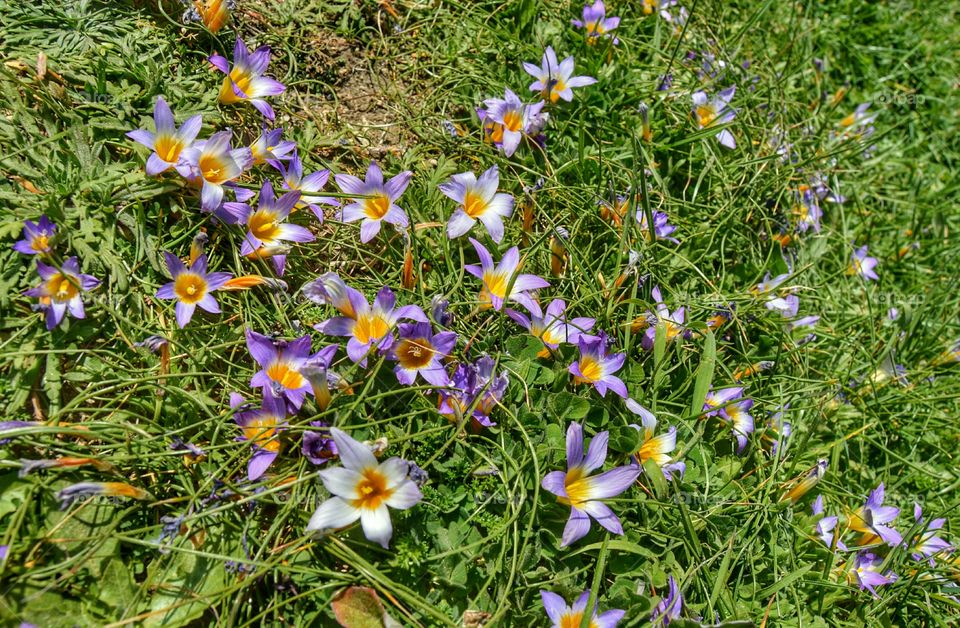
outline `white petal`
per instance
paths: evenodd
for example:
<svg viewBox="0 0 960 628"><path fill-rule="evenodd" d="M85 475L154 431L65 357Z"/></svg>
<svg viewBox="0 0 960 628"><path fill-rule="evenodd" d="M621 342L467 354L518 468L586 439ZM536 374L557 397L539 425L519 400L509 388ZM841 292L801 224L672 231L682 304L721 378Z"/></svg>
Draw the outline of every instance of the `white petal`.
<svg viewBox="0 0 960 628"><path fill-rule="evenodd" d="M321 470L319 475L324 485L329 492L344 499L350 500L357 499L359 496L356 489L362 478L361 474L356 471L342 467L337 467Z"/></svg>
<svg viewBox="0 0 960 628"><path fill-rule="evenodd" d="M362 527L365 535L368 540L379 543L383 548L389 548L389 542L392 536L392 525L387 504L381 504L380 507L374 510L363 510L360 515Z"/></svg>
<svg viewBox="0 0 960 628"><path fill-rule="evenodd" d="M320 505L312 516L307 527L308 532L341 528L353 523L360 515L360 511L338 497L333 497Z"/></svg>
<svg viewBox="0 0 960 628"><path fill-rule="evenodd" d="M370 449L361 443L355 440L341 430L332 427L330 431L333 439L338 448L341 461L344 467L358 471L362 470L369 467L377 467L377 461Z"/></svg>
<svg viewBox="0 0 960 628"><path fill-rule="evenodd" d="M385 502L389 507L400 510L404 510L412 507L418 503L422 498L422 493L414 481L407 480L395 489L393 493Z"/></svg>

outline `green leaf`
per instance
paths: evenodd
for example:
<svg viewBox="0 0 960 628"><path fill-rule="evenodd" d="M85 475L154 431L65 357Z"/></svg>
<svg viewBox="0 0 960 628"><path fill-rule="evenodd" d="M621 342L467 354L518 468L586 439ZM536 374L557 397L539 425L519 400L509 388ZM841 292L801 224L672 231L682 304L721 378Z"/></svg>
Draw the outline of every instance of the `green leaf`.
<svg viewBox="0 0 960 628"><path fill-rule="evenodd" d="M386 613L375 590L371 588L353 586L344 590L335 597L331 604L339 624L345 628L389 628L400 625Z"/></svg>
<svg viewBox="0 0 960 628"><path fill-rule="evenodd" d="M697 416L702 413L703 404L712 381L716 359L716 342L715 337L711 331L706 332L703 352L697 372L694 388L693 396L691 403L689 416Z"/></svg>
<svg viewBox="0 0 960 628"><path fill-rule="evenodd" d="M548 406L552 413L561 419L568 420L579 420L586 416L590 409L590 404L588 400L565 391L548 396Z"/></svg>

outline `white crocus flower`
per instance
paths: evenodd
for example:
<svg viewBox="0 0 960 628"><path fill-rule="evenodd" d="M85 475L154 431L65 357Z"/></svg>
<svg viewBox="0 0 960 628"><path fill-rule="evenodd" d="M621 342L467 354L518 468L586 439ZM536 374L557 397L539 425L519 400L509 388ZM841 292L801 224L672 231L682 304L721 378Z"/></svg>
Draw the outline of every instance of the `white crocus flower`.
<svg viewBox="0 0 960 628"><path fill-rule="evenodd" d="M388 548L392 530L389 508L404 510L413 506L422 499L421 491L415 483L408 478L406 461L396 457L378 463L371 450L335 427L330 429L331 435L338 449L342 467L321 470L319 475L324 485L333 496L318 507L307 525L307 532L342 528L360 519L366 538Z"/></svg>

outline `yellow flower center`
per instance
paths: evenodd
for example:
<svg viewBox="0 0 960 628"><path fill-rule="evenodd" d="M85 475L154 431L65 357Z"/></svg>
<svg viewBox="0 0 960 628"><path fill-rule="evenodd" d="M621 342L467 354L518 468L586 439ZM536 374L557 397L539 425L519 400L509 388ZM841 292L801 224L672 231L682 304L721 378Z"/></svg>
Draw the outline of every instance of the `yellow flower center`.
<svg viewBox="0 0 960 628"><path fill-rule="evenodd" d="M430 342L424 338L415 338L411 339L402 339L396 353L400 364L403 368L412 370L422 368L428 365L431 361L435 352Z"/></svg>
<svg viewBox="0 0 960 628"><path fill-rule="evenodd" d="M506 297L507 281L507 277L501 273L489 272L484 275L484 290L493 295L502 299Z"/></svg>
<svg viewBox="0 0 960 628"><path fill-rule="evenodd" d="M280 441L274 437L277 435L277 421L276 417L268 416L263 417L252 420L243 428L243 432L246 439L254 443L261 448L271 452L278 452L280 448Z"/></svg>
<svg viewBox="0 0 960 628"><path fill-rule="evenodd" d="M252 214L248 222L248 226L253 236L265 243L270 243L277 239L280 231L280 227L277 223L277 216L275 212L267 210L259 210Z"/></svg>
<svg viewBox="0 0 960 628"><path fill-rule="evenodd" d="M301 388L304 384L305 380L299 372L293 369L286 362L276 361L267 368L266 372L269 378L283 387L292 390Z"/></svg>
<svg viewBox="0 0 960 628"><path fill-rule="evenodd" d="M195 304L205 297L207 290L207 284L204 278L192 272L184 272L179 275L174 283L174 292L179 300L187 304Z"/></svg>
<svg viewBox="0 0 960 628"><path fill-rule="evenodd" d="M475 190L468 190L464 197L464 203L463 205L465 213L472 218L478 218L484 214L487 208L487 203Z"/></svg>
<svg viewBox="0 0 960 628"><path fill-rule="evenodd" d="M361 472L361 478L356 487L358 498L354 499L352 504L355 508L367 510L376 510L386 500L392 495L394 491L388 488L387 478L375 467L368 467Z"/></svg>
<svg viewBox="0 0 960 628"><path fill-rule="evenodd" d="M603 376L603 370L602 365L590 356L582 356L579 365L581 375L580 379L588 383L593 383L600 380Z"/></svg>
<svg viewBox="0 0 960 628"><path fill-rule="evenodd" d="M592 482L590 478L585 475L583 466L577 466L572 469L568 470L565 477L565 485L566 497L558 497L557 501L562 504L580 508L583 503L589 500L592 488Z"/></svg>
<svg viewBox="0 0 960 628"><path fill-rule="evenodd" d="M520 131L522 127L522 117L519 111L512 109L504 114L503 118L504 126L509 130L513 132Z"/></svg>
<svg viewBox="0 0 960 628"><path fill-rule="evenodd" d="M353 331L354 337L362 344L377 341L383 338L389 332L389 326L385 320L379 315L373 314L364 314L357 318Z"/></svg>
<svg viewBox="0 0 960 628"><path fill-rule="evenodd" d="M31 244L31 248L35 251L42 253L49 251L49 240L48 236L44 234L40 234L33 238Z"/></svg>
<svg viewBox="0 0 960 628"><path fill-rule="evenodd" d="M696 114L699 122L702 127L707 127L711 125L717 117L717 112L713 106L709 104L701 105L696 107Z"/></svg>
<svg viewBox="0 0 960 628"><path fill-rule="evenodd" d="M371 220L380 220L386 215L389 210L391 202L388 196L382 193L379 193L369 198L364 199L364 212Z"/></svg>
<svg viewBox="0 0 960 628"><path fill-rule="evenodd" d="M155 152L164 162L172 163L177 161L184 146L182 142L174 135L165 133L157 136L154 145Z"/></svg>
<svg viewBox="0 0 960 628"><path fill-rule="evenodd" d="M494 144L501 143L503 139L504 125L497 123L491 123L486 129L488 140Z"/></svg>
<svg viewBox="0 0 960 628"><path fill-rule="evenodd" d="M202 177L207 181L214 184L221 184L227 180L227 175L226 173L227 167L218 156L212 155L201 155L198 166L201 172Z"/></svg>
<svg viewBox="0 0 960 628"><path fill-rule="evenodd" d="M219 96L220 102L227 104L239 102L243 99L234 92L233 85L234 83L243 94L249 95L249 90L253 77L248 73L239 68L234 67L231 71L230 75L224 79Z"/></svg>
<svg viewBox="0 0 960 628"><path fill-rule="evenodd" d="M556 103L559 98L559 94L566 89L566 84L562 78L557 78L550 82L541 90L541 95L544 100L549 99L551 103Z"/></svg>
<svg viewBox="0 0 960 628"><path fill-rule="evenodd" d="M47 290L54 301L63 302L67 302L73 299L78 293L78 289L72 280L61 273L56 273L47 281Z"/></svg>
<svg viewBox="0 0 960 628"><path fill-rule="evenodd" d="M581 624L583 616L583 611L578 612L572 612L564 614L561 618L560 623L560 628L579 628ZM592 618L589 624L589 628L598 628L598 624Z"/></svg>

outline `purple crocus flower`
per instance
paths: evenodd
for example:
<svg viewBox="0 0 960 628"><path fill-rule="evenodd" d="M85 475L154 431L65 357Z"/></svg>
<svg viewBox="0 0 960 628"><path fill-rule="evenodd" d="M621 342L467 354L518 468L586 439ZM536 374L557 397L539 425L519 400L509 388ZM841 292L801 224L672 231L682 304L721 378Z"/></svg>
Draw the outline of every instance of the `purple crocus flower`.
<svg viewBox="0 0 960 628"><path fill-rule="evenodd" d="M626 401L627 408L636 415L640 416L642 425L631 424L629 425L641 433L643 441L639 448L633 455L638 464L642 466L647 460L651 460L658 465L668 481L675 476L681 478L685 470L685 462L671 462L671 453L676 449L676 427L671 426L666 433L655 436L658 421L654 414L629 397Z"/></svg>
<svg viewBox="0 0 960 628"><path fill-rule="evenodd" d="M638 477L641 469L636 465L618 467L595 476L588 475L603 465L606 458L609 433L605 431L599 433L592 439L585 457L582 425L571 421L566 436L567 471L552 471L545 476L541 485L544 489L557 496L557 502L571 506L571 512L562 536L561 547L567 547L587 534L590 528L590 517L594 518L602 527L614 534L623 534L622 526L618 518L608 506L600 500L616 497L628 489Z"/></svg>
<svg viewBox="0 0 960 628"><path fill-rule="evenodd" d="M540 590L541 598L545 610L551 622L551 628L576 628L580 626L588 605L591 591L587 590L583 592L572 605L568 605L562 597L549 591ZM595 604L589 624L589 628L614 628L627 612L617 609L612 609L598 615L597 603Z"/></svg>
<svg viewBox="0 0 960 628"><path fill-rule="evenodd" d="M224 209L237 217L237 223L246 225L248 230L241 246L241 254L255 260L262 252L269 251L286 241L299 242L311 242L316 238L307 228L295 224L284 222L301 198L300 192L288 192L277 199L270 180L265 180L261 188L256 211L246 203L224 203ZM270 257L279 276L284 274L286 254L272 254Z"/></svg>
<svg viewBox="0 0 960 628"><path fill-rule="evenodd" d="M551 103L555 103L560 99L569 102L574 98L572 88L589 86L597 82L596 78L585 76L572 76L574 69L574 57L570 56L558 63L556 53L549 45L544 53L540 67L530 63L523 62L524 71L538 79L529 85L529 90L540 93L542 99Z"/></svg>
<svg viewBox="0 0 960 628"><path fill-rule="evenodd" d="M399 337L390 354L390 358L398 362L394 370L399 382L404 385L413 385L418 374L429 383L435 386L447 386L451 382L442 361L448 356L456 344L457 334L450 331L443 331L435 334L429 322L417 322L398 324Z"/></svg>
<svg viewBox="0 0 960 628"><path fill-rule="evenodd" d="M788 332L803 327L812 327L822 318L818 315L809 315L786 323L785 327Z"/></svg>
<svg viewBox="0 0 960 628"><path fill-rule="evenodd" d="M506 157L511 157L519 146L524 134L532 135L539 131L539 127L543 124L541 112L546 103L541 100L534 104L524 104L514 92L507 88L503 99L495 98L484 100L485 109L477 109L485 130L485 138L501 149Z"/></svg>
<svg viewBox="0 0 960 628"><path fill-rule="evenodd" d="M178 326L183 329L191 319L197 306L210 313L220 313L219 305L212 293L222 287L233 276L229 273L223 272L207 273L207 259L205 254L200 255L188 269L177 255L165 251L164 256L172 281L160 287L156 294L157 298L177 300L175 309Z"/></svg>
<svg viewBox="0 0 960 628"><path fill-rule="evenodd" d="M253 156L250 148L244 147L235 149L231 148L232 131L227 129L214 134L209 138L183 150L182 162L188 165L189 173L183 175L201 186L201 210L212 212L219 209L224 197L224 187L233 183L243 172L253 165Z"/></svg>
<svg viewBox="0 0 960 628"><path fill-rule="evenodd" d="M467 233L479 219L495 243L499 243L503 239L504 231L503 219L511 215L515 202L511 195L497 192L499 184L499 173L495 165L477 177L472 171L453 175L450 180L437 186L441 193L459 204L448 223L447 232L449 238L454 239Z"/></svg>
<svg viewBox="0 0 960 628"><path fill-rule="evenodd" d="M676 226L669 224L669 218L668 213L656 210L652 212L654 224L654 234L657 239L664 239L676 244L680 241L670 236L676 231ZM649 228L647 215L643 208L638 205L636 213L636 217L642 236L648 241L652 240Z"/></svg>
<svg viewBox="0 0 960 628"><path fill-rule="evenodd" d="M603 0L597 0L591 5L585 5L582 12L582 20L574 19L571 20L572 25L584 29L588 44L592 45L596 43L601 37L612 38L613 45L617 45L619 41L615 36L611 36L608 32L618 27L620 21L620 17L615 17L606 18L606 9Z"/></svg>
<svg viewBox="0 0 960 628"><path fill-rule="evenodd" d="M537 302L532 302L529 316L511 309L506 310L507 315L524 328L532 335L540 339L546 347L537 357L549 357L551 349L556 351L561 343L577 344L581 335L591 330L597 321L593 318L580 317L567 321L565 314L566 304L562 299L554 299L548 305L544 314Z"/></svg>
<svg viewBox="0 0 960 628"><path fill-rule="evenodd" d="M338 450L336 444L329 432L329 424L323 421L311 421L309 425L320 429L316 431L304 431L301 453L314 465L321 465L338 456Z"/></svg>
<svg viewBox="0 0 960 628"><path fill-rule="evenodd" d="M376 162L371 162L367 170L365 180L346 174L335 174L335 181L343 193L351 196L364 197L354 199L354 202L344 207L340 213L340 221L349 223L361 220L360 238L362 243L368 242L380 232L382 222L387 222L401 228L406 228L410 223L405 211L394 203L407 188L413 173L405 170L384 183L382 172Z"/></svg>
<svg viewBox="0 0 960 628"><path fill-rule="evenodd" d="M395 293L384 285L371 306L360 292L344 283L336 273L331 272L323 275L304 287L304 293L312 301L333 306L340 311L341 316L331 318L314 326L316 330L329 335L348 337L347 350L348 357L355 363L363 361L372 348L386 352L394 343L392 332L400 320L411 320L423 323L429 322L420 306L410 305L397 308Z"/></svg>
<svg viewBox="0 0 960 628"><path fill-rule="evenodd" d="M754 432L754 418L749 412L754 403L752 399L741 399L733 403L726 405L719 411L719 415L732 429L733 434L737 442L737 453L742 454L748 443L748 435Z"/></svg>
<svg viewBox="0 0 960 628"><path fill-rule="evenodd" d="M730 107L729 103L735 95L736 86L732 86L720 92L711 100L704 91L695 92L692 96L694 106L693 114L700 129L726 124L732 121L736 115L736 110ZM732 149L736 147L736 142L732 133L727 129L723 129L716 135L717 139L722 146Z"/></svg>
<svg viewBox="0 0 960 628"><path fill-rule="evenodd" d="M881 541L893 547L900 545L902 541L902 536L898 531L887 525L899 515L900 509L892 506L883 506L885 486L881 482L878 487L871 491L866 502L848 517L848 525L851 530L862 533L859 545L872 545Z"/></svg>
<svg viewBox="0 0 960 628"><path fill-rule="evenodd" d="M656 329L659 324L664 324L667 342L672 341L684 331L685 315L685 307L681 307L671 312L663 301L659 286L655 286L651 293L655 303L655 312L648 312L649 325L640 341L645 350L652 350L656 336Z"/></svg>
<svg viewBox="0 0 960 628"><path fill-rule="evenodd" d="M251 408L239 393L230 393L230 406L234 413L234 419L242 430L242 435L237 439L252 442L254 451L248 463L248 481L254 481L260 478L277 457L281 448L279 434L285 428L287 408L282 398L264 395L262 408Z"/></svg>
<svg viewBox="0 0 960 628"><path fill-rule="evenodd" d="M219 95L220 103L230 104L248 100L267 120L274 121L275 115L273 110L263 97L278 95L285 91L285 86L277 80L264 75L270 60L270 46L261 46L251 53L243 41L237 37L233 54L234 58L232 68L226 58L218 54L211 55L208 60L216 69L227 75L224 79Z"/></svg>
<svg viewBox="0 0 960 628"><path fill-rule="evenodd" d="M934 556L951 551L953 547L946 541L936 535L937 531L941 530L946 522L945 518L937 518L925 525L921 505L914 503L914 516L916 524L920 526L921 532L915 539L911 549L912 556L916 560L928 559L931 566L935 565Z"/></svg>
<svg viewBox="0 0 960 628"><path fill-rule="evenodd" d="M703 407L704 415L708 417L717 415L723 407L735 400L742 398L744 390L744 387L732 387L717 391L709 390L705 398L705 402Z"/></svg>
<svg viewBox="0 0 960 628"><path fill-rule="evenodd" d="M158 97L154 109L154 120L155 132L139 129L126 133L127 137L153 150L146 163L146 174L153 176L175 167L181 175L187 176L188 170L181 162L181 156L184 150L191 147L202 126L202 115L196 115L189 118L177 129L171 108L162 97Z"/></svg>
<svg viewBox="0 0 960 628"><path fill-rule="evenodd" d="M284 178L283 189L290 191L297 191L302 194L296 206L296 208L309 207L322 224L324 218L323 209L317 204L320 203L334 207L338 207L339 203L335 198L317 195L323 188L329 179L330 171L325 169L304 176L302 163L295 149L287 167L280 163L275 164Z"/></svg>
<svg viewBox="0 0 960 628"><path fill-rule="evenodd" d="M247 346L253 358L261 368L250 381L250 386L254 388L264 388L265 396L284 397L294 409L300 409L307 392L311 391L310 383L300 372L301 368L314 360L321 359L326 352L335 352L338 346L334 345L325 348L316 354L310 355L311 339L308 334L291 341L276 339L246 329Z"/></svg>
<svg viewBox="0 0 960 628"><path fill-rule="evenodd" d="M577 341L580 352L580 359L569 366L568 370L574 377L575 383L584 383L592 385L601 396L605 396L608 389L624 399L628 399L628 393L626 385L620 378L613 375L623 367L626 357L624 353L607 355L607 338L605 333L601 332L596 336L581 334Z"/></svg>
<svg viewBox="0 0 960 628"><path fill-rule="evenodd" d="M874 269L878 264L878 259L867 255L869 246L865 245L855 250L851 257L851 262L848 268L848 274L857 275L868 280L880 280Z"/></svg>
<svg viewBox="0 0 960 628"><path fill-rule="evenodd" d="M799 297L793 294L788 294L783 296L771 296L764 304L767 310L779 312L783 318L791 319L797 315L799 307Z"/></svg>
<svg viewBox="0 0 960 628"><path fill-rule="evenodd" d="M479 297L482 309L492 307L499 312L506 301L514 301L529 309L536 307L533 297L528 292L549 286L549 282L535 275L527 274L517 274L520 264L519 247L513 247L506 252L499 263L495 265L492 257L488 250L475 239L469 238L480 259L480 265L467 264L463 268L469 273L482 280L483 284ZM509 294L506 292L512 281Z"/></svg>
<svg viewBox="0 0 960 628"><path fill-rule="evenodd" d="M838 549L842 551L847 551L847 547L843 542L840 536L837 526L839 519L837 516L822 516L815 525L815 531L818 538L831 550ZM824 511L822 495L818 495L811 508L814 515L822 515Z"/></svg>
<svg viewBox="0 0 960 628"><path fill-rule="evenodd" d="M62 321L67 310L74 318L82 319L86 316L81 293L91 291L102 283L93 276L80 273L79 263L77 257L69 257L58 270L58 268L37 261L37 271L43 283L25 291L24 295L39 298L39 308L45 311L46 328L51 331Z"/></svg>
<svg viewBox="0 0 960 628"><path fill-rule="evenodd" d="M440 413L458 420L473 406L473 410L470 417L478 426L489 427L496 425L490 418L490 414L499 402L506 390L509 380L507 372L495 373L495 360L487 355L483 355L474 363L460 363L455 369L450 388L440 391L441 402L439 408Z"/></svg>
<svg viewBox="0 0 960 628"><path fill-rule="evenodd" d="M269 130L265 124L261 135L251 144L250 148L253 158L253 166L261 165L267 162L279 170L280 160L290 159L290 152L296 150L296 143L289 140L281 140L283 129L279 128Z"/></svg>
<svg viewBox="0 0 960 628"><path fill-rule="evenodd" d="M663 626L667 626L673 621L679 619L682 611L683 603L683 598L675 579L671 574L668 579L668 595L660 600L654 610L650 620L653 625L659 624Z"/></svg>
<svg viewBox="0 0 960 628"><path fill-rule="evenodd" d="M13 250L25 255L36 255L45 256L50 254L52 250L51 245L56 233L57 226L45 216L41 215L37 223L27 220L24 224L22 239L14 243Z"/></svg>
<svg viewBox="0 0 960 628"><path fill-rule="evenodd" d="M860 552L856 557L852 571L852 575L861 590L866 589L876 598L880 598L875 589L875 588L889 584L897 580L897 575L891 571L881 572L882 567L884 560L871 552Z"/></svg>
<svg viewBox="0 0 960 628"><path fill-rule="evenodd" d="M823 214L822 209L820 208L818 196L813 189L808 186L804 185L796 192L797 200L792 211L795 218L795 227L797 231L802 233L812 229L815 233L819 233L821 228L820 222Z"/></svg>

